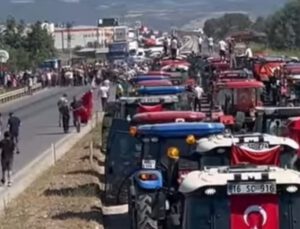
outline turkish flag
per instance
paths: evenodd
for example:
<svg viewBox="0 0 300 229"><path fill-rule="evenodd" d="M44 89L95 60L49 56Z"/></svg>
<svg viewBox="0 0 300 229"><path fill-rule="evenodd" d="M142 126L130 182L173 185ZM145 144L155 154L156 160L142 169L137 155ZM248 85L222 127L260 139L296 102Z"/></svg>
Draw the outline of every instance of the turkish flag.
<svg viewBox="0 0 300 229"><path fill-rule="evenodd" d="M235 165L243 163L247 163L257 165L276 165L278 166L280 162L280 158L281 148L282 147L278 146L272 148L261 150L252 150L252 149L241 146L233 145L231 151L231 165Z"/></svg>
<svg viewBox="0 0 300 229"><path fill-rule="evenodd" d="M82 115L81 120L85 120L82 122L87 122L88 120L92 118L93 106L93 95L91 91L86 92L81 98L83 106L85 108L85 112Z"/></svg>
<svg viewBox="0 0 300 229"><path fill-rule="evenodd" d="M275 195L244 195L240 196L230 196L231 212L230 221L231 229L279 229L279 214L278 197Z"/></svg>

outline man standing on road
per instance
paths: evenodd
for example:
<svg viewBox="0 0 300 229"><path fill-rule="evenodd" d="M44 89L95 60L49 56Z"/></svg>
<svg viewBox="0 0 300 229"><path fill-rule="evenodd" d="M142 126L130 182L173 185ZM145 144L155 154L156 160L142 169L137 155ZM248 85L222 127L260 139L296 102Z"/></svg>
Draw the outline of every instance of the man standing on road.
<svg viewBox="0 0 300 229"><path fill-rule="evenodd" d="M208 40L208 44L209 54L212 55L214 50L213 48L214 44L214 42L213 37L209 37Z"/></svg>
<svg viewBox="0 0 300 229"><path fill-rule="evenodd" d="M62 117L63 108L68 105L68 103L67 94L63 94L62 97L60 97L59 101L57 103L59 114L59 127L61 127Z"/></svg>
<svg viewBox="0 0 300 229"><path fill-rule="evenodd" d="M28 91L29 95L32 95L33 79L33 77L31 76L29 77L28 78Z"/></svg>
<svg viewBox="0 0 300 229"><path fill-rule="evenodd" d="M202 47L203 39L201 35L199 35L198 41L198 45L199 53L202 53Z"/></svg>
<svg viewBox="0 0 300 229"><path fill-rule="evenodd" d="M7 125L9 132L10 135L12 139L16 145L16 147L18 147L19 135L19 130L21 123L20 119L11 112L9 113L9 117ZM18 151L18 148L17 149Z"/></svg>
<svg viewBox="0 0 300 229"><path fill-rule="evenodd" d="M0 141L1 155L2 176L1 182L4 186L6 182L6 176L8 181L8 186L10 187L12 183L11 177L12 175L12 170L14 155L14 153L16 146L9 132L5 132L4 135L4 139ZM19 153L18 149L16 153L19 154Z"/></svg>

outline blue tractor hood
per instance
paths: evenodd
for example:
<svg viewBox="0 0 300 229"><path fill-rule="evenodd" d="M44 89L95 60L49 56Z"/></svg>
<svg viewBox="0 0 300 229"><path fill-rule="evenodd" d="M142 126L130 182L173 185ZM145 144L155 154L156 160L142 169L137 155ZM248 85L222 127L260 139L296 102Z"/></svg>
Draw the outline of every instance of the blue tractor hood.
<svg viewBox="0 0 300 229"><path fill-rule="evenodd" d="M186 90L184 86L161 86L157 87L142 87L137 90L138 94L143 95L169 95L178 94L183 92Z"/></svg>
<svg viewBox="0 0 300 229"><path fill-rule="evenodd" d="M164 138L175 137L173 138L180 137L185 137L189 135L193 135L197 137L204 137L209 135L218 134L222 133L225 129L225 126L221 123L206 123L202 122L196 123L181 122L177 123L156 124L146 125L142 125L138 127L137 131L138 135L145 135L153 137L160 137Z"/></svg>

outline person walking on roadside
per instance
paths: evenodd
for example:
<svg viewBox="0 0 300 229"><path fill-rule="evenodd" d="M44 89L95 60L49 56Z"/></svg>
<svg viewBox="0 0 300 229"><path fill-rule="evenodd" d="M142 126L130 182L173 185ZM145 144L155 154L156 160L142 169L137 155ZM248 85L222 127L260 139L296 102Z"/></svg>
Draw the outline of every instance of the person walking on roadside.
<svg viewBox="0 0 300 229"><path fill-rule="evenodd" d="M68 106L68 103L67 94L63 94L59 99L57 103L58 110L59 114L59 127L61 127L62 117L63 108L66 106Z"/></svg>
<svg viewBox="0 0 300 229"><path fill-rule="evenodd" d="M29 95L32 95L33 79L33 77L31 76L29 77L28 78L28 91Z"/></svg>
<svg viewBox="0 0 300 229"><path fill-rule="evenodd" d="M202 47L203 39L201 35L200 35L198 39L198 47L199 53L202 53Z"/></svg>
<svg viewBox="0 0 300 229"><path fill-rule="evenodd" d="M12 178L11 180L12 174L12 169L14 157L14 152L16 148L16 145L11 136L9 132L6 131L4 134L4 139L0 141L1 155L2 178L1 181L2 185L5 185L6 183L6 177L8 182L7 185L10 187L12 184ZM19 150L17 150L16 153L19 154Z"/></svg>
<svg viewBox="0 0 300 229"><path fill-rule="evenodd" d="M21 123L21 119L20 121L19 117L15 116L13 112L10 112L9 115L9 117L7 125L9 132L10 135L12 139L16 145L18 151L19 134L19 131Z"/></svg>
<svg viewBox="0 0 300 229"><path fill-rule="evenodd" d="M198 111L201 111L201 99L204 92L202 88L198 85L194 88L195 95L194 104L194 111L197 111L197 107L198 107Z"/></svg>
<svg viewBox="0 0 300 229"><path fill-rule="evenodd" d="M208 40L208 44L209 54L212 55L214 50L213 48L214 44L214 40L213 37L209 37Z"/></svg>

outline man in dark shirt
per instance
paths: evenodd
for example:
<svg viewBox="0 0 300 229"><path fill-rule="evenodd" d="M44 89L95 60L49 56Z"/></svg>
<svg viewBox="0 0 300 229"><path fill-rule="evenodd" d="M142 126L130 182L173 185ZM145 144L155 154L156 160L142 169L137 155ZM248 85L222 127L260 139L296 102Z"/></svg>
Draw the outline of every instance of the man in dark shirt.
<svg viewBox="0 0 300 229"><path fill-rule="evenodd" d="M72 111L73 115L73 123L75 127L76 125L76 123L79 117L77 116L80 114L79 110L82 106L82 101L77 99L75 95L73 98L73 100L70 105L71 108L73 112Z"/></svg>
<svg viewBox="0 0 300 229"><path fill-rule="evenodd" d="M9 112L9 117L7 127L8 125L9 132L12 138L17 145L18 141L19 133L19 128L21 124L21 123L20 119L11 112L10 114Z"/></svg>
<svg viewBox="0 0 300 229"><path fill-rule="evenodd" d="M9 132L5 132L4 135L4 139L0 141L1 155L2 176L1 183L4 185L6 181L6 175L7 173L8 185L9 186L11 186L12 183L11 179L12 173L12 168L14 156L15 144ZM18 150L17 153L19 153Z"/></svg>

